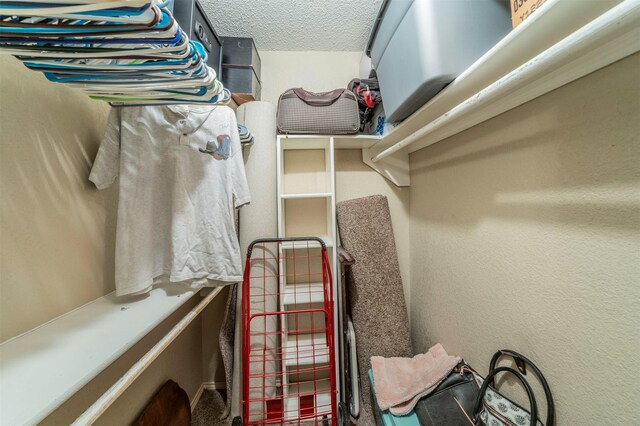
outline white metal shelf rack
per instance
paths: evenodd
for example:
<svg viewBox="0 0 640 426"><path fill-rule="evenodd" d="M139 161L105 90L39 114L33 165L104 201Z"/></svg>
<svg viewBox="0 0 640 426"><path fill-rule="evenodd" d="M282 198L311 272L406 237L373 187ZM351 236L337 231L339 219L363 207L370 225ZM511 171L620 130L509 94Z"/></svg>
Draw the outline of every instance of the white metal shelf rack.
<svg viewBox="0 0 640 426"><path fill-rule="evenodd" d="M327 247L333 278L333 292L335 301L337 295L336 288L337 277L336 256L337 237L335 211L335 187L334 148L362 148L374 144L379 138L366 136L354 137L347 136L343 137L309 135L280 135L277 139L277 171L278 237L304 237L313 236L322 238ZM283 331L282 346L288 360L284 365L283 386L285 394L289 390L295 390L294 394L304 390L305 383L294 381L308 365L329 364L328 354L318 350L326 340L326 336L298 334L290 334L287 320L283 319L280 325ZM318 306L324 299L322 284L311 282L298 282L285 272L280 281L281 303L285 309L290 305L300 305ZM289 398L285 397L286 412L296 412L299 401L295 398ZM326 393L317 394L316 403L321 406L329 403L330 394L328 388ZM281 258L292 258L292 253L285 253L294 249L292 244L281 244ZM338 330L337 315L334 315L334 330ZM296 291L295 286L304 286L304 291ZM305 348L317 348L308 352L312 355L305 353ZM318 317L313 321L324 321ZM286 271L286 265L281 268Z"/></svg>

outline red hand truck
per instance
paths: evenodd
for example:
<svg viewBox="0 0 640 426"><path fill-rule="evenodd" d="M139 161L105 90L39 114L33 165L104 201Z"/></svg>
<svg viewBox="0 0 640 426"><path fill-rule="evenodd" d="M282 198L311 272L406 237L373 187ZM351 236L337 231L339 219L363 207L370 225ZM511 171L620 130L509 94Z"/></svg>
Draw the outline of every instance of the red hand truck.
<svg viewBox="0 0 640 426"><path fill-rule="evenodd" d="M276 238L255 240L248 248L242 291L242 385L243 425L337 425L336 360L334 338L334 313L332 275L326 245L322 239L313 237L298 238Z"/></svg>

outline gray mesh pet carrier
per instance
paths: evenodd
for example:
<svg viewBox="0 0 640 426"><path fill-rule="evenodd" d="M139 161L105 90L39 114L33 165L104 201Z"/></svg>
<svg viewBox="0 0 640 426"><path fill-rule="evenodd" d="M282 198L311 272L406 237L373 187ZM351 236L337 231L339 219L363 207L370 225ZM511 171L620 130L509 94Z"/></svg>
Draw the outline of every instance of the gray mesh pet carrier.
<svg viewBox="0 0 640 426"><path fill-rule="evenodd" d="M280 97L278 102L277 125L279 133L304 134L357 134L360 126L358 104L355 96L351 91L344 89L337 89L329 92L319 93L313 93L300 88L286 90Z"/></svg>

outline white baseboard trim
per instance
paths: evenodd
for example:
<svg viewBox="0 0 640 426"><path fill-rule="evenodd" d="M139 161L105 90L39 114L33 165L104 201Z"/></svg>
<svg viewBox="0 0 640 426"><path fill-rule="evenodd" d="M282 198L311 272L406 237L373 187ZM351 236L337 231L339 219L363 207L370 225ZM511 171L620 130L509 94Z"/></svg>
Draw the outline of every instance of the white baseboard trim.
<svg viewBox="0 0 640 426"><path fill-rule="evenodd" d="M191 409L192 413L203 394L204 390L215 390L226 389L226 382L203 382L198 389L191 402Z"/></svg>
<svg viewBox="0 0 640 426"><path fill-rule="evenodd" d="M205 389L204 383L202 383L198 389L191 402L191 412L193 412L203 393Z"/></svg>
<svg viewBox="0 0 640 426"><path fill-rule="evenodd" d="M226 382L205 382L202 384L206 390L217 390L226 389Z"/></svg>

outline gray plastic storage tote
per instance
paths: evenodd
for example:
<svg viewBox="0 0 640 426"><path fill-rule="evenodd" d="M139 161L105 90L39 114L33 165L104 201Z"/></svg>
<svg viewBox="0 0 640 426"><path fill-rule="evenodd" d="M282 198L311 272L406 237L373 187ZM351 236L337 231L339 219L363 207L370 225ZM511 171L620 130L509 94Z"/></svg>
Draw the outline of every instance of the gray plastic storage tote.
<svg viewBox="0 0 640 426"><path fill-rule="evenodd" d="M417 110L505 36L511 29L510 11L508 3L501 0L387 0L381 10L381 19L372 32L367 50L371 53L372 65L376 69L387 120L391 122L400 122Z"/></svg>

